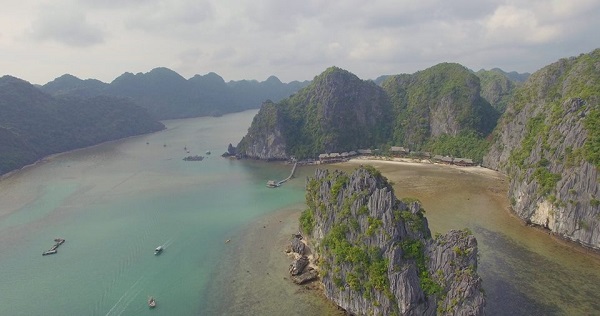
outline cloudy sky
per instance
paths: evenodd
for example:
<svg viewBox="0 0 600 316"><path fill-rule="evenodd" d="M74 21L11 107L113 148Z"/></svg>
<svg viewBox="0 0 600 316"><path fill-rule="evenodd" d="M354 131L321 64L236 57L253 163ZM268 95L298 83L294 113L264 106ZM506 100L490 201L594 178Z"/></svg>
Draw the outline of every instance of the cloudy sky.
<svg viewBox="0 0 600 316"><path fill-rule="evenodd" d="M263 80L274 74L284 82L310 79L332 65L346 69L367 80L383 74L413 73L441 62L457 62L473 70L499 67L507 71L532 72L563 57L576 56L600 47L600 0L590 0L308 0L300 1L266 0L17 0L3 2L0 14L0 75L8 74L35 83L43 84L67 72L82 79L94 78L108 83L124 72L147 72L156 67L169 67L188 79L195 74L217 73L227 80L252 79Z"/></svg>

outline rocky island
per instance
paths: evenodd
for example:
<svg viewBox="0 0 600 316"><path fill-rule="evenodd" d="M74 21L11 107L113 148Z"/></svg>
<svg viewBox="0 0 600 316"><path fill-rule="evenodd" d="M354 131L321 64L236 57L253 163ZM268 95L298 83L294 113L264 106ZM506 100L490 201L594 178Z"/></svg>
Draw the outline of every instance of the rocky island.
<svg viewBox="0 0 600 316"><path fill-rule="evenodd" d="M312 279L318 273L325 296L351 314L366 315L484 315L485 301L481 279L477 273L477 240L468 230L454 231L432 237L422 208L418 201L397 199L389 182L373 167L361 167L350 175L338 171L316 170L315 176L307 181L306 203L308 207L302 214L300 220L301 229L308 238L303 238L299 234L294 237L291 247L298 257L289 268L297 283Z"/></svg>
<svg viewBox="0 0 600 316"><path fill-rule="evenodd" d="M523 85L517 89L496 129L490 149L483 161L484 166L506 173L510 180L509 197L513 211L527 223L540 226L561 237L600 251L600 180L598 171L600 167L600 57L600 48L592 52L575 57L562 59L534 73Z"/></svg>

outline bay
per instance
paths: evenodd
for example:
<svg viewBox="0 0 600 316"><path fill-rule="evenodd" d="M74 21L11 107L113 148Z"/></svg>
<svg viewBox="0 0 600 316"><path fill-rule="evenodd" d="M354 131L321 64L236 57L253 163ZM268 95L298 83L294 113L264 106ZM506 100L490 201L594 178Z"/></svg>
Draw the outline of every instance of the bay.
<svg viewBox="0 0 600 316"><path fill-rule="evenodd" d="M0 290L0 315L190 315L203 314L204 303L199 300L207 290L208 281L222 262L222 252L230 245L223 242L250 221L264 214L304 200L302 190L291 186L275 191L265 187L266 179L282 176L290 171L288 166L272 166L259 162L230 160L219 157L229 143L236 143L246 131L256 110L221 117L166 121L167 131L131 138L59 155L3 178L0 182ZM51 247L58 236L67 240L54 255L42 256L42 252ZM148 296L156 296L158 307L149 311L146 301ZM204 161L182 161L187 155L204 155ZM166 248L161 255L155 256L152 251L161 244Z"/></svg>
<svg viewBox="0 0 600 316"><path fill-rule="evenodd" d="M0 187L0 315L331 315L340 313L315 292L293 285L286 278L288 259L283 251L290 234L297 229L297 216L304 207L304 178L314 173L314 167L299 167L297 177L275 190L265 187L266 180L286 178L291 168L287 164L232 160L219 157L229 143L237 143L246 132L256 110L216 117L165 121L167 130L59 155L2 178ZM600 260L577 247L556 240L543 231L526 227L507 210L506 181L502 175L487 172L477 173L434 165L405 165L371 162L395 183L396 195L417 197L423 202L432 232L469 227L478 238L480 249L479 271L483 278L488 302L488 313L492 315L571 315L596 314L600 309ZM55 255L41 257L57 236L67 239ZM151 295L157 298L158 307L149 310L145 300ZM187 155L204 155L204 161L182 161ZM351 170L358 165L351 163L326 167ZM152 251L159 245L165 245L164 253L156 257Z"/></svg>

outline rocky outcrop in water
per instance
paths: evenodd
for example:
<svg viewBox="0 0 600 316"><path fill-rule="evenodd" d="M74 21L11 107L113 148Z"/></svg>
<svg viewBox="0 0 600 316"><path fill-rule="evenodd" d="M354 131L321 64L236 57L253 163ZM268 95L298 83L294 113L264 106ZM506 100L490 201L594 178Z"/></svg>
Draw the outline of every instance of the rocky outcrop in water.
<svg viewBox="0 0 600 316"><path fill-rule="evenodd" d="M326 296L351 314L366 315L479 315L484 314L485 300L481 285L481 279L477 274L477 241L468 230L454 231L432 238L427 222L420 205L417 201L399 201L386 179L373 168L359 168L350 175L338 171L317 170L314 178L308 180L306 197L308 208L300 217L301 228L310 236L309 241L321 278Z"/></svg>
<svg viewBox="0 0 600 316"><path fill-rule="evenodd" d="M544 227L565 238L596 249L600 249L600 188L598 174L600 161L600 48L588 54L583 54L576 58L563 59L534 73L522 87L517 89L495 132L493 145L484 160L484 166L506 173L510 178L509 196L514 212L526 222Z"/></svg>

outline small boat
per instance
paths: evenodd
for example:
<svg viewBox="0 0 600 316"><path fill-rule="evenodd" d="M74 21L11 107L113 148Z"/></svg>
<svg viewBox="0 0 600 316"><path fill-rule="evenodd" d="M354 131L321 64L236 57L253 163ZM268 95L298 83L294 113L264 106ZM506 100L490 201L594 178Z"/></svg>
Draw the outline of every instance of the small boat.
<svg viewBox="0 0 600 316"><path fill-rule="evenodd" d="M151 308L155 308L156 306L156 301L153 297L149 297L148 302L148 306Z"/></svg>
<svg viewBox="0 0 600 316"><path fill-rule="evenodd" d="M210 155L211 153L211 151L206 151L206 155Z"/></svg>
<svg viewBox="0 0 600 316"><path fill-rule="evenodd" d="M154 254L155 255L159 255L163 250L163 246L159 246L155 249Z"/></svg>
<svg viewBox="0 0 600 316"><path fill-rule="evenodd" d="M268 182L267 180L267 187L274 188L275 188L279 186L279 184L273 180L269 180Z"/></svg>
<svg viewBox="0 0 600 316"><path fill-rule="evenodd" d="M58 253L57 252L57 250L55 249L51 249L53 250L49 250L42 253L43 256L54 254Z"/></svg>
<svg viewBox="0 0 600 316"><path fill-rule="evenodd" d="M57 244L62 245L65 241L65 239L61 238L55 238L54 240Z"/></svg>

